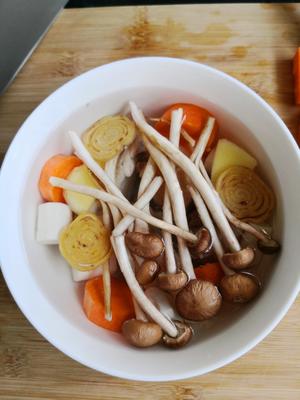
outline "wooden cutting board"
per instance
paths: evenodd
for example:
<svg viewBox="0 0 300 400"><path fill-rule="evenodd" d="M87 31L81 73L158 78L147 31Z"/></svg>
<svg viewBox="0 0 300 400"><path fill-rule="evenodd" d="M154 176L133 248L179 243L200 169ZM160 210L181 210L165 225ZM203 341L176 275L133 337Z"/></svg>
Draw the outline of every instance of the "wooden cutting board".
<svg viewBox="0 0 300 400"><path fill-rule="evenodd" d="M279 114L294 134L300 121L300 110L293 103L292 57L300 42L300 5L295 4L259 5L199 5L107 8L64 10L9 89L0 99L0 155L2 159L11 140L21 124L37 105L59 86L81 73L101 64L129 57L145 55L159 55L185 58L205 63L220 69L239 79L260 94ZM114 378L91 370L77 363L55 349L36 332L17 308L1 276L0 281L0 400L26 399L71 400L110 399L166 399L207 400L277 399L300 400L300 299L297 300L279 326L261 343L246 355L229 365L202 377L170 383L139 383Z"/></svg>

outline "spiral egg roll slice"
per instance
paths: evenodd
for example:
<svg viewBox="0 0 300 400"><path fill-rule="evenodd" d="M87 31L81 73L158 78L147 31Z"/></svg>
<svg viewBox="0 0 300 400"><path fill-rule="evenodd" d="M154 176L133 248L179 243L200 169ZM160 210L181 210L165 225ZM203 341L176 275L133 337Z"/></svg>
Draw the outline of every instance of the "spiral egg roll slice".
<svg viewBox="0 0 300 400"><path fill-rule="evenodd" d="M124 147L132 143L135 137L135 126L133 122L125 116L119 115L114 116L106 116L95 122L83 135L83 141L86 147L89 151L94 159L101 164L102 164L111 159L121 152Z"/></svg>
<svg viewBox="0 0 300 400"><path fill-rule="evenodd" d="M98 267L108 260L111 252L110 233L104 226L102 222L95 214L90 213L86 213L78 216L61 232L59 242L59 248L62 255L72 268L82 271L87 271L92 270Z"/></svg>
<svg viewBox="0 0 300 400"><path fill-rule="evenodd" d="M253 170L242 166L234 166L230 167L220 174L216 182L216 189L224 203L237 218L246 222L250 222L259 224L263 223L270 218L275 206L275 196L271 190Z"/></svg>

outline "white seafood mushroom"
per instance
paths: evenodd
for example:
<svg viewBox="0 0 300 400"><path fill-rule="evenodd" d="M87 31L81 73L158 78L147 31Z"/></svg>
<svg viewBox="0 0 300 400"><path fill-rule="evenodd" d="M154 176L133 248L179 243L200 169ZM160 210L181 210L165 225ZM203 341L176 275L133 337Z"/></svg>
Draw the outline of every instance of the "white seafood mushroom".
<svg viewBox="0 0 300 400"><path fill-rule="evenodd" d="M173 323L160 312L147 297L136 279L132 266L130 262L125 244L125 239L123 235L115 237L111 237L112 244L117 258L120 266L121 271L132 294L140 306L147 315L165 331L168 335L175 338L178 334L177 328L175 327Z"/></svg>
<svg viewBox="0 0 300 400"><path fill-rule="evenodd" d="M239 243L231 227L226 218L220 205L210 187L200 172L192 161L186 156L167 139L161 135L150 125L146 121L141 110L136 105L134 102L130 102L130 105L132 117L139 129L154 143L176 164L181 168L189 178L193 184L201 194L215 222L225 239L231 251L239 251L240 247Z"/></svg>
<svg viewBox="0 0 300 400"><path fill-rule="evenodd" d="M220 283L220 291L222 295L227 300L235 302L246 302L255 297L258 292L259 286L258 282L249 274L237 273L223 263L224 250L213 223L203 200L200 195L193 187L189 186L189 189L200 218L204 224L209 230L213 240L213 248L220 264L225 274ZM249 287L253 289L249 291ZM255 286L257 290L254 290Z"/></svg>
<svg viewBox="0 0 300 400"><path fill-rule="evenodd" d="M114 205L126 213L130 214L135 218L139 218L154 226L163 230L166 230L173 234L193 243L196 243L198 240L197 236L188 231L187 231L176 226L165 222L146 213L140 210L136 207L132 205L128 202L121 199L120 198L100 190L89 187L82 185L75 184L64 179L55 177L51 177L49 180L53 186L92 196L97 199L105 202ZM118 236L119 234L114 233L113 236Z"/></svg>
<svg viewBox="0 0 300 400"><path fill-rule="evenodd" d="M177 331L177 337L169 336L166 332L163 337L163 342L166 346L174 349L182 347L188 343L191 339L193 335L193 331L190 325L183 321L179 320L169 299L166 293L156 287L152 286L147 288L145 292L146 295L151 301L170 322L176 327Z"/></svg>

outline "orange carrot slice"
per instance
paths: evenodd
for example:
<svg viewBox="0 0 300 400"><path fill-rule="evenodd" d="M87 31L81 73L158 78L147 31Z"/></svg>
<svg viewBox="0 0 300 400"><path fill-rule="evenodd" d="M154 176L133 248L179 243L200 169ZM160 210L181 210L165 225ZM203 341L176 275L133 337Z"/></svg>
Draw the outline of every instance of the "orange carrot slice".
<svg viewBox="0 0 300 400"><path fill-rule="evenodd" d="M195 268L194 271L197 279L199 280L203 280L208 281L212 283L217 286L220 282L222 278L224 275L224 273L219 263L207 263L207 264Z"/></svg>
<svg viewBox="0 0 300 400"><path fill-rule="evenodd" d="M83 307L88 319L95 324L106 329L117 332L121 332L122 323L135 316L131 293L126 283L115 278L111 277L111 301L112 321L105 320L105 308L104 295L103 278L101 276L86 282L85 286L83 303Z"/></svg>
<svg viewBox="0 0 300 400"><path fill-rule="evenodd" d="M67 178L70 173L72 169L82 164L82 161L77 157L73 155L65 155L59 154L54 156L47 160L42 169L39 180L39 189L42 196L46 201L61 202L65 202L63 195L63 191L61 188L53 187L49 182L49 178L52 176L63 178Z"/></svg>
<svg viewBox="0 0 300 400"><path fill-rule="evenodd" d="M193 104L183 103L176 103L167 108L163 114L160 121L156 122L155 129L159 131L163 136L168 137L169 135L171 115L172 111L182 107L185 119L183 123L183 127L191 137L192 137L196 140L198 139L206 123L208 118L211 114L205 109L199 106ZM208 152L213 148L216 143L218 136L218 128L216 122L215 125L207 145L206 152ZM188 143L182 136L180 144L187 150L190 149Z"/></svg>

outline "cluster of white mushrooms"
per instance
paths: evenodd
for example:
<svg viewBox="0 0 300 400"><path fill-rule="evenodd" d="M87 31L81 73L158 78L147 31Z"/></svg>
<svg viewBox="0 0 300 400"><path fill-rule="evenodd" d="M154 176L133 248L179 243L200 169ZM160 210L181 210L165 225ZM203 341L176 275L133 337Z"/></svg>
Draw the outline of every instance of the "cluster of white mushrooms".
<svg viewBox="0 0 300 400"><path fill-rule="evenodd" d="M93 159L77 134L71 131L70 136L75 153L94 174L106 189L100 190L80 185L53 176L50 181L54 186L92 196L101 202L103 221L106 226L112 229L111 240L116 259L111 258L110 262L117 262L122 273L133 296L136 318L124 322L122 331L126 339L132 344L139 347L149 347L161 341L169 347L176 348L183 346L191 339L193 332L191 327L185 320L200 321L214 317L221 307L222 298L228 301L244 303L250 301L258 292L260 284L253 274L242 271L253 264L255 249L250 247L242 248L234 232L232 226L256 236L260 250L270 253L278 250L278 244L265 232L235 218L221 201L211 182L202 160L204 152L215 122L214 118L209 118L199 140L195 143L191 156L187 157L179 148L179 142L183 120L183 110L179 109L172 112L169 140L159 134L145 118L142 112L135 103L130 102L131 115L140 133L149 157L142 170L136 202L132 205L116 185L116 159L107 162L104 169ZM203 259L213 251L225 274L218 288L209 282L196 279L193 264L193 258ZM178 170L183 171L189 182L186 188L190 195L202 223L200 228L195 234L190 231L182 189L178 177ZM157 193L159 189L163 190L162 218L157 218L151 214L150 202ZM109 267L103 275L105 279L109 279ZM164 269L162 270L160 259L164 256ZM113 222L109 221L111 212Z"/></svg>

